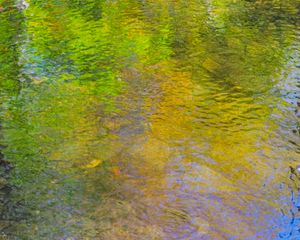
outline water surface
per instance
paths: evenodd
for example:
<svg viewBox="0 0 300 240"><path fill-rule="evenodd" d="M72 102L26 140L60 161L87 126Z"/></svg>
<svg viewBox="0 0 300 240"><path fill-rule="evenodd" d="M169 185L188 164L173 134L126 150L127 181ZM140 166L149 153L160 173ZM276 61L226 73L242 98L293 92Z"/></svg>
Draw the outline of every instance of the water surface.
<svg viewBox="0 0 300 240"><path fill-rule="evenodd" d="M300 162L300 6L299 0L264 1L228 0L60 0L17 2L10 0L0 0L0 115L1 129L0 228L3 239L101 239L105 240L124 239L196 239L300 239L300 174L295 169Z"/></svg>

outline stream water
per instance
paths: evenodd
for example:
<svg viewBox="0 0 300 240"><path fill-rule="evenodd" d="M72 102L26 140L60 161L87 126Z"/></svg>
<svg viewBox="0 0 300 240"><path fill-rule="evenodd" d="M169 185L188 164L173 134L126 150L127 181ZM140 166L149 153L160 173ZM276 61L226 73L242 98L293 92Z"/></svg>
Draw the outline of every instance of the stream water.
<svg viewBox="0 0 300 240"><path fill-rule="evenodd" d="M173 240L300 239L300 173L297 169L300 161L300 0L84 0L34 0L26 1L0 0L0 208L0 239L115 240L151 240L160 239Z"/></svg>

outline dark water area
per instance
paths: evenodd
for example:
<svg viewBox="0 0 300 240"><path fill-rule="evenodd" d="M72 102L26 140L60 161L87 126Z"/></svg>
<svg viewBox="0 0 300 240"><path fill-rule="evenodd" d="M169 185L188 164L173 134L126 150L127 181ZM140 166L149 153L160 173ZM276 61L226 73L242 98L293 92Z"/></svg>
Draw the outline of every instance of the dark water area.
<svg viewBox="0 0 300 240"><path fill-rule="evenodd" d="M300 161L300 0L42 0L0 0L0 239L115 240L151 240L164 239L169 240L300 239L300 171L296 170Z"/></svg>

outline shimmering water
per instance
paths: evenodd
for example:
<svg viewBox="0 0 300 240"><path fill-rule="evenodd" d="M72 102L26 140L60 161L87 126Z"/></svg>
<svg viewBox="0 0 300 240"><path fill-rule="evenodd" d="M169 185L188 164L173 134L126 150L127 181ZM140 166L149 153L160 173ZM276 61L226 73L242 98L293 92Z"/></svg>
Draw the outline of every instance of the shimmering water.
<svg viewBox="0 0 300 240"><path fill-rule="evenodd" d="M35 0L25 1L0 0L0 121L1 125L0 229L2 239L40 239L75 240L98 239L108 240L203 239L300 239L300 173L295 169L300 162L300 0L78 0Z"/></svg>

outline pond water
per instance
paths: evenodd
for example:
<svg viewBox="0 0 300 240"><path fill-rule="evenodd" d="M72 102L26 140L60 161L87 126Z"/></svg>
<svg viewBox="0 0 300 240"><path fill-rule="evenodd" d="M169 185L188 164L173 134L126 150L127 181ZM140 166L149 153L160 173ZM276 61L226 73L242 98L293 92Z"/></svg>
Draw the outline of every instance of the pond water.
<svg viewBox="0 0 300 240"><path fill-rule="evenodd" d="M0 136L1 140L0 203L0 239L7 239L107 240L202 239L300 239L300 173L296 169L300 162L300 0L70 0L26 1L0 0Z"/></svg>

